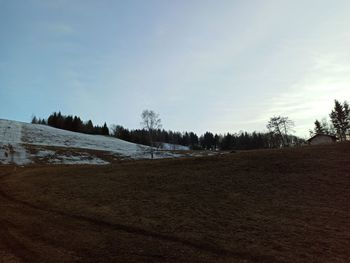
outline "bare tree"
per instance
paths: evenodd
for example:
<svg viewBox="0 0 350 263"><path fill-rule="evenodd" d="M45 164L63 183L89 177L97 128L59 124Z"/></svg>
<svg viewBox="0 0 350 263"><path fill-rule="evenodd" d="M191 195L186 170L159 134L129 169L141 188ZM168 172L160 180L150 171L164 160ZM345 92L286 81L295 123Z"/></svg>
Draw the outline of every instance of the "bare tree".
<svg viewBox="0 0 350 263"><path fill-rule="evenodd" d="M156 130L161 129L162 125L161 124L161 119L159 118L159 114L158 114L151 110L144 110L141 115L142 120L141 125L142 127L148 131L151 150L150 148L151 155L152 160L154 156L153 150L154 152L154 134Z"/></svg>
<svg viewBox="0 0 350 263"><path fill-rule="evenodd" d="M288 133L293 132L294 122L287 117L278 116L276 117L271 117L267 125L268 130L272 133L278 136L280 139L283 147L289 146L290 141L289 143Z"/></svg>

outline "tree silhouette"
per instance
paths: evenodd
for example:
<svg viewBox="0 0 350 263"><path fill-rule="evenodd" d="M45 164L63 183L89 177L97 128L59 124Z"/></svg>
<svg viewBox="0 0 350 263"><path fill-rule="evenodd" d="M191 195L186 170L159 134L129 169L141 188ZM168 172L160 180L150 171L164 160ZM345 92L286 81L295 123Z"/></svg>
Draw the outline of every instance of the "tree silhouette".
<svg viewBox="0 0 350 263"><path fill-rule="evenodd" d="M333 109L331 113L330 112L330 117L333 125L341 141L345 141L346 139L347 133L349 132L350 128L350 109L348 104L346 101L342 104L337 100L335 100L335 104Z"/></svg>
<svg viewBox="0 0 350 263"><path fill-rule="evenodd" d="M152 160L154 157L154 134L156 130L161 129L162 125L161 124L161 119L159 118L159 114L158 114L151 110L144 110L141 115L142 120L141 125L148 133L150 142L150 150Z"/></svg>
<svg viewBox="0 0 350 263"><path fill-rule="evenodd" d="M291 129L295 126L294 122L287 117L277 116L274 117L271 117L267 125L268 130L273 134L278 136L280 140L282 146L285 147L290 145L290 141L288 135L294 129Z"/></svg>

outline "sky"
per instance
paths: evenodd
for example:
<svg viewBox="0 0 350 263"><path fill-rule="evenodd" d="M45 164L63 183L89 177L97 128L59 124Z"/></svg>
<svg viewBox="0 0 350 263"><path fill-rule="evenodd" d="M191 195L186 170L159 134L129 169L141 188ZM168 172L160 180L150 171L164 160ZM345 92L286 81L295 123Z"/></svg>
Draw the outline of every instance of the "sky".
<svg viewBox="0 0 350 263"><path fill-rule="evenodd" d="M45 118L54 111L81 116L83 120L92 119L95 124L118 124L128 128L140 128L142 110L151 109L159 113L164 128L179 131L193 131L200 134L209 131L220 133L246 131L265 131L267 122L271 116L287 116L295 122L295 135L307 137L314 121L328 116L336 99L342 101L350 99L350 1L346 0L178 0L98 0L0 0L0 118L29 122L32 115Z"/></svg>

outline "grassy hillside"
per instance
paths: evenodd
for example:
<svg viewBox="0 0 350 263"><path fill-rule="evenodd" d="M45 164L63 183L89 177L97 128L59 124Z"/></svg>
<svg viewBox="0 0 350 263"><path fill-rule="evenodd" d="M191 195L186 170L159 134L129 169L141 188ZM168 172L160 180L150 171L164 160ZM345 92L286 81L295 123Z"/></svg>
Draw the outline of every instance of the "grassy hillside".
<svg viewBox="0 0 350 263"><path fill-rule="evenodd" d="M0 182L0 261L27 262L69 262L73 261L88 262L350 262L350 143L336 145L265 151L254 151L200 158L148 161L128 161L104 167L86 166L37 166L25 168L2 167Z"/></svg>

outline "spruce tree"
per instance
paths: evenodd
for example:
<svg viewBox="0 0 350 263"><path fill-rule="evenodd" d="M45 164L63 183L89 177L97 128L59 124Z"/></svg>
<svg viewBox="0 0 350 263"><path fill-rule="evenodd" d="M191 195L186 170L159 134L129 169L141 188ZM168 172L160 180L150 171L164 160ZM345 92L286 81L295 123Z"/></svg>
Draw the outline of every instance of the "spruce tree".
<svg viewBox="0 0 350 263"><path fill-rule="evenodd" d="M314 122L315 126L314 130L315 134L324 134L325 132L324 128L322 126L321 122L317 120Z"/></svg>
<svg viewBox="0 0 350 263"><path fill-rule="evenodd" d="M94 128L93 124L91 120L89 120L85 125L85 133L92 134L94 133Z"/></svg>
<svg viewBox="0 0 350 263"><path fill-rule="evenodd" d="M350 116L349 118L350 111L348 103L345 101L342 105L339 101L335 100L335 103L334 108L330 114L330 118L339 138L342 142L346 140L346 136L350 128Z"/></svg>
<svg viewBox="0 0 350 263"><path fill-rule="evenodd" d="M107 126L106 122L105 122L102 128L102 135L104 135L108 136L109 134L109 130Z"/></svg>
<svg viewBox="0 0 350 263"><path fill-rule="evenodd" d="M38 121L36 116L33 116L31 123L34 124L38 124Z"/></svg>

